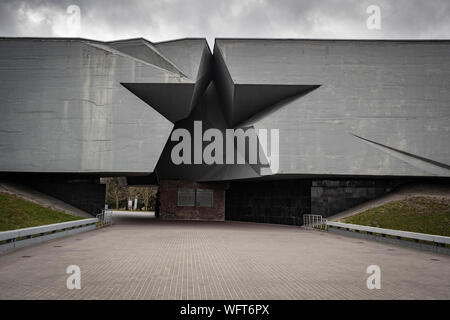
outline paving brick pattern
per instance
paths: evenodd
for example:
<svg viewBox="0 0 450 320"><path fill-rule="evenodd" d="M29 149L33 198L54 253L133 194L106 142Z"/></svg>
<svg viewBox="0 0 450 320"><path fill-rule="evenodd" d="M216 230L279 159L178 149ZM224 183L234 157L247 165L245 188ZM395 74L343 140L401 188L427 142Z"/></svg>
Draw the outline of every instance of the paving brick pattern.
<svg viewBox="0 0 450 320"><path fill-rule="evenodd" d="M450 257L442 255L320 232L303 230L298 227L275 225L233 222L206 222L162 221L144 218L140 215L122 214L113 226L26 248L0 256L0 299L450 299ZM379 265L381 269L381 290L369 290L366 286L366 267L373 264ZM73 264L81 267L81 290L70 290L66 288L66 267Z"/></svg>

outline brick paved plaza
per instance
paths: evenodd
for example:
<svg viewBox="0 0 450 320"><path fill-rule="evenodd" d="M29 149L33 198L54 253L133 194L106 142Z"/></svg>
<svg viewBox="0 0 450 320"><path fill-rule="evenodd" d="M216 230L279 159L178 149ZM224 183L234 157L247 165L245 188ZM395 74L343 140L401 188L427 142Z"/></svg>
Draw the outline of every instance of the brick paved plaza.
<svg viewBox="0 0 450 320"><path fill-rule="evenodd" d="M238 299L450 299L450 257L401 247L349 238L323 232L307 231L297 227L276 225L230 222L172 222L145 218L142 214L120 214L113 226L26 248L0 256L0 299ZM381 290L368 290L366 286L366 267L373 264L379 265L381 269ZM66 285L66 267L74 264L81 267L81 290L67 290Z"/></svg>

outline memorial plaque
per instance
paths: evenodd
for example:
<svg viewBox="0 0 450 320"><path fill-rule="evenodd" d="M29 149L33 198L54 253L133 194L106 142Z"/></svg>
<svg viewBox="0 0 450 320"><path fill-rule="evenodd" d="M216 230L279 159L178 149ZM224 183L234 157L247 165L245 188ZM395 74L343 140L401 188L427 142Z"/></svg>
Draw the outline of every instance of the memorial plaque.
<svg viewBox="0 0 450 320"><path fill-rule="evenodd" d="M196 199L197 207L213 207L213 194L214 194L213 190L209 189L197 189L196 192Z"/></svg>
<svg viewBox="0 0 450 320"><path fill-rule="evenodd" d="M177 202L177 206L195 206L195 189L179 189L178 192Z"/></svg>

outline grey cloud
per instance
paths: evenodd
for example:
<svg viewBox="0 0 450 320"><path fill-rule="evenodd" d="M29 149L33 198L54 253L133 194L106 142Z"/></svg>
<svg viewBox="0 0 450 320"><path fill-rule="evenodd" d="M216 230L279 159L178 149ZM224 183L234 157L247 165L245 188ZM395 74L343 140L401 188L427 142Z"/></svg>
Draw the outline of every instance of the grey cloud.
<svg viewBox="0 0 450 320"><path fill-rule="evenodd" d="M197 1L191 0L131 0L127 1L111 0L40 0L18 1L7 0L0 2L0 36L54 36L63 33L55 23L56 16L64 18L67 5L76 4L81 8L82 28L78 36L103 40L107 40L132 37L144 37L152 41L160 41L183 37L207 37L210 42L216 37L258 37L347 38L449 38L450 28L450 3L446 0L421 1L417 0L355 0L351 1L323 0L300 1L296 0L273 1L267 0L237 0L233 1L201 0ZM368 16L365 11L371 3L381 6L382 20L382 29L374 31L366 29L365 22ZM39 23L33 20L33 14L37 14ZM30 14L24 16L24 10Z"/></svg>

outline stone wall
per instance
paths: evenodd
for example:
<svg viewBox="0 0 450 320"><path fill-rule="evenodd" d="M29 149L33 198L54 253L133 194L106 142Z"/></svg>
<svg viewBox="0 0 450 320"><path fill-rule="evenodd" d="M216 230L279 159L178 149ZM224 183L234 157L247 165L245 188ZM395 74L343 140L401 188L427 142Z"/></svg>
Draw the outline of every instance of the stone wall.
<svg viewBox="0 0 450 320"><path fill-rule="evenodd" d="M373 199L382 195L400 183L390 180L316 180L312 181L311 194L311 213L320 215L327 217L338 213L362 203Z"/></svg>
<svg viewBox="0 0 450 320"><path fill-rule="evenodd" d="M197 220L206 220L223 221L225 218L225 191L228 186L228 183L203 183L178 180L161 180L159 187L159 217L163 219ZM213 189L213 207L184 206L178 206L177 203L179 189Z"/></svg>
<svg viewBox="0 0 450 320"><path fill-rule="evenodd" d="M282 224L297 225L302 225L302 214L310 214L310 196L311 180L280 180L278 181L259 181L231 182L226 195L226 219L231 220Z"/></svg>

